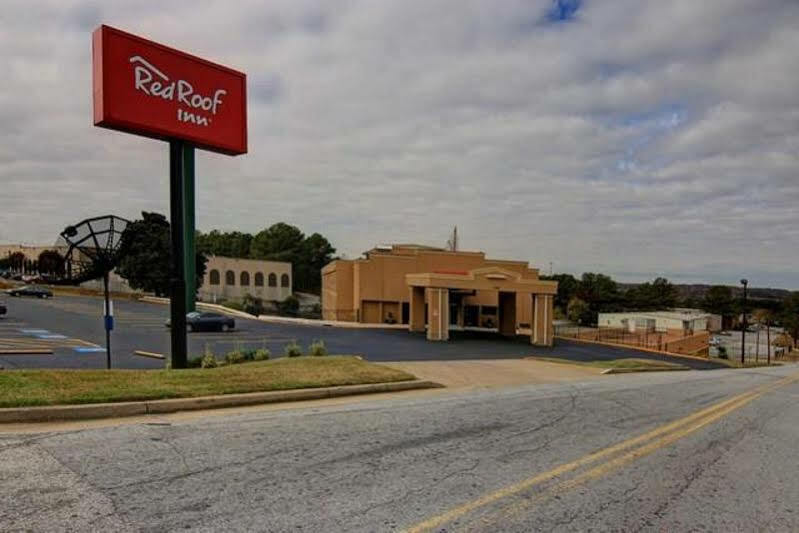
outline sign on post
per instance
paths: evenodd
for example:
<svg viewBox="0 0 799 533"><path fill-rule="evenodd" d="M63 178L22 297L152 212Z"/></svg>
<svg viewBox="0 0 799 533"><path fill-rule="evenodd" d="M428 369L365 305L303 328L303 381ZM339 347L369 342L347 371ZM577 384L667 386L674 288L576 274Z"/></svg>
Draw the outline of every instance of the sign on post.
<svg viewBox="0 0 799 533"><path fill-rule="evenodd" d="M187 359L186 312L194 303L194 147L231 155L247 154L247 121L246 74L108 26L102 25L93 32L93 105L95 126L102 127L166 141L170 143L170 210L172 266L170 311L171 319L171 360L173 368L185 368ZM113 321L107 317L107 342Z"/></svg>
<svg viewBox="0 0 799 533"><path fill-rule="evenodd" d="M102 24L93 33L93 59L94 125L102 127L164 140L181 139L201 148L231 155L247 153L246 74Z"/></svg>

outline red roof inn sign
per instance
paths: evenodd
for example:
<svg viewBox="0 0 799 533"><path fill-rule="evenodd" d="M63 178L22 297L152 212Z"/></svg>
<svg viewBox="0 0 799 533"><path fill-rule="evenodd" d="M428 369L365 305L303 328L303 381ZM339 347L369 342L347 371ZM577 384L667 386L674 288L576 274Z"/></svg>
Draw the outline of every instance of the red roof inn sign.
<svg viewBox="0 0 799 533"><path fill-rule="evenodd" d="M247 153L246 86L246 75L242 73L122 31L103 25L93 33L93 59L94 125L163 140L183 139L198 147L231 155Z"/></svg>
<svg viewBox="0 0 799 533"><path fill-rule="evenodd" d="M171 363L173 368L185 368L187 363L186 311L194 311L195 303L195 196L194 147L230 155L247 153L246 82L245 74L102 24L94 32L92 37L93 59L93 115L94 125L169 142L171 272L170 277Z"/></svg>

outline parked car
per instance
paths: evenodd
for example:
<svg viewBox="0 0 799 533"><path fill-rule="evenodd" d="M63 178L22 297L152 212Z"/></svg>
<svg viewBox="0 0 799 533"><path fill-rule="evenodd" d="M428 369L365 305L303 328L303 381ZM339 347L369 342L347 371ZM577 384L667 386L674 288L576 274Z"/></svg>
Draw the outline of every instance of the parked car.
<svg viewBox="0 0 799 533"><path fill-rule="evenodd" d="M235 329L235 320L231 317L216 313L206 312L189 312L186 316L187 327L189 331L220 331L225 332ZM165 324L167 328L171 328L171 321L169 318Z"/></svg>
<svg viewBox="0 0 799 533"><path fill-rule="evenodd" d="M6 293L14 297L27 296L36 297L44 299L51 298L53 297L53 293L48 289L33 285L25 285L27 286L18 287L6 290Z"/></svg>

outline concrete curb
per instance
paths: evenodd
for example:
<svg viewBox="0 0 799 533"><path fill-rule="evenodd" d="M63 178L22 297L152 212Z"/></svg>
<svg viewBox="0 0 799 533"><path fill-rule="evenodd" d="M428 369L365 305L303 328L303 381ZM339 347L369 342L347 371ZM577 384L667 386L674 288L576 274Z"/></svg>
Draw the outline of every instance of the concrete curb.
<svg viewBox="0 0 799 533"><path fill-rule="evenodd" d="M271 403L312 400L364 394L406 391L444 387L435 382L420 380L397 382L276 391L146 401L77 405L10 408L0 408L0 423L49 422L53 421L124 417L151 414L163 414L184 411L246 406Z"/></svg>
<svg viewBox="0 0 799 533"><path fill-rule="evenodd" d="M678 367L670 368L666 367L660 368L642 367L640 368L609 368L600 373L603 374L625 374L629 373L652 372L675 371L687 371L692 369L685 367Z"/></svg>

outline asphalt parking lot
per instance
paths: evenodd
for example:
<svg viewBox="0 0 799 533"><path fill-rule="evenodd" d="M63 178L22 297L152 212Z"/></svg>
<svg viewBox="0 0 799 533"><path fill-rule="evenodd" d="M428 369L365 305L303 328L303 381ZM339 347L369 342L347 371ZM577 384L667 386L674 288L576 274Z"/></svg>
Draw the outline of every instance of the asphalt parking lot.
<svg viewBox="0 0 799 533"><path fill-rule="evenodd" d="M268 348L274 356L282 356L284 346L293 340L306 348L313 340L324 340L330 353L361 355L372 361L398 361L503 359L533 356L558 357L579 361L636 357L678 362L699 369L720 367L717 363L673 358L645 352L558 340L554 348L531 347L526 337L507 339L491 333L453 332L451 341L442 343L428 342L423 335L395 329L356 329L286 324L276 324L236 317L236 330L227 333L201 332L188 334L190 356L201 355L207 347L219 358L236 347L249 348ZM0 366L7 368L104 368L106 359L101 298L81 296L58 296L47 300L4 297L9 313L0 319ZM111 340L112 366L119 368L161 368L164 361L135 355L136 350L164 354L169 353L169 333L164 324L169 312L166 305L118 299L115 303L115 327ZM47 354L29 353L36 349L53 351Z"/></svg>

